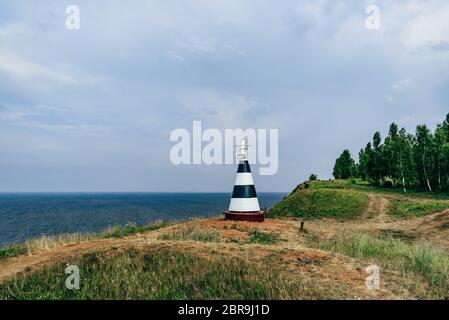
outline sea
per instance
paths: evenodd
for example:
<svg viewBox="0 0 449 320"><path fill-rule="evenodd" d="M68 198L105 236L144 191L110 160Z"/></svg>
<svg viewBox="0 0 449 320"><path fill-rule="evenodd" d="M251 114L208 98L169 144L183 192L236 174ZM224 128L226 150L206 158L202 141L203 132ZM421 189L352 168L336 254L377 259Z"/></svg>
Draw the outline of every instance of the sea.
<svg viewBox="0 0 449 320"><path fill-rule="evenodd" d="M19 243L31 238L69 233L83 233L100 232L112 226L130 223L145 224L161 219L166 221L183 220L195 217L216 217L228 208L230 197L230 193L0 193L0 247L11 244ZM261 208L271 207L285 196L285 193L258 193Z"/></svg>

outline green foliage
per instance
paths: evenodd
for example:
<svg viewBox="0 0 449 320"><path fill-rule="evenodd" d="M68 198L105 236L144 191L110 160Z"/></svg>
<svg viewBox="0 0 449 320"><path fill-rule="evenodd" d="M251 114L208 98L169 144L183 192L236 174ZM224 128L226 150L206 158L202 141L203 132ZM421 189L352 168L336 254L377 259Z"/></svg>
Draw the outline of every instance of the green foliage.
<svg viewBox="0 0 449 320"><path fill-rule="evenodd" d="M356 167L355 162L352 158L350 153L349 150L344 150L340 157L336 160L333 171L333 174L336 179L346 179L357 176L357 171Z"/></svg>
<svg viewBox="0 0 449 320"><path fill-rule="evenodd" d="M316 239L311 239L310 243L322 249L342 253L351 257L363 259L395 269L405 272L411 272L424 277L428 283L432 297L438 299L449 299L449 257L447 253L443 251L427 245L409 245L397 239L386 237L377 238L370 235L358 233L347 233L343 236L336 236L330 239L319 241Z"/></svg>
<svg viewBox="0 0 449 320"><path fill-rule="evenodd" d="M317 175L312 173L309 177L308 181L309 180L310 181L314 181L318 180L318 176Z"/></svg>
<svg viewBox="0 0 449 320"><path fill-rule="evenodd" d="M360 177L374 185L393 188L400 188L406 193L411 190L442 191L449 191L449 113L445 121L438 125L434 133L424 125L417 126L415 135L408 134L404 128L399 129L395 123L391 123L388 135L382 145L382 138L379 132L374 133L373 141L368 143L365 148L360 150L359 154L358 171Z"/></svg>
<svg viewBox="0 0 449 320"><path fill-rule="evenodd" d="M402 217L416 217L423 216L443 211L449 208L449 201L439 200L417 199L395 199L392 204L389 213L392 215Z"/></svg>
<svg viewBox="0 0 449 320"><path fill-rule="evenodd" d="M255 244L273 244L279 241L280 240L280 236L276 233L266 233L262 232L258 229L256 229L249 233L248 243Z"/></svg>
<svg viewBox="0 0 449 320"><path fill-rule="evenodd" d="M311 184L309 188L297 188L296 191L275 205L268 213L268 217L286 217L288 216L308 218L321 218L325 217L346 218L353 218L361 215L366 207L368 198L364 192L357 191L349 189L347 181L335 180L331 182L318 181Z"/></svg>
<svg viewBox="0 0 449 320"><path fill-rule="evenodd" d="M168 225L168 223L161 220L159 220L146 225L138 225L134 223L128 223L123 226L115 226L105 231L101 234L101 238L120 238L132 235L139 233L142 233L159 229L164 227Z"/></svg>
<svg viewBox="0 0 449 320"><path fill-rule="evenodd" d="M135 249L129 249L125 251L103 252L95 252L70 260L70 264L79 266L81 273L80 290L68 290L65 286L65 280L67 276L64 271L68 261L62 262L55 266L27 275L21 275L8 282L0 284L0 299L96 299L119 300L140 299L151 300L155 299L172 300L203 299L224 299L228 300L253 299L299 299L305 297L299 282L285 280L277 268L251 263L235 258L220 257L219 259L202 258L194 255L171 250L158 248L157 250L140 251Z"/></svg>
<svg viewBox="0 0 449 320"><path fill-rule="evenodd" d="M27 253L27 246L24 244L14 244L16 245L5 246L7 247L0 248L0 261L2 260L6 260L17 256L22 255Z"/></svg>

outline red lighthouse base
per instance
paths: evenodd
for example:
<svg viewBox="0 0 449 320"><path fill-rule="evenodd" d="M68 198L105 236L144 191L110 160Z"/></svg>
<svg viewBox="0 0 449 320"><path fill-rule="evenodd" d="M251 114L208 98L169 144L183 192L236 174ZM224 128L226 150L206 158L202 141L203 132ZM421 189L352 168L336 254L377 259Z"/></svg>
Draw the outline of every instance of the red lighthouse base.
<svg viewBox="0 0 449 320"><path fill-rule="evenodd" d="M256 222L263 222L265 218L266 212L266 210L260 210L262 211L250 212L242 212L228 211L223 213L225 216L225 220L247 221Z"/></svg>

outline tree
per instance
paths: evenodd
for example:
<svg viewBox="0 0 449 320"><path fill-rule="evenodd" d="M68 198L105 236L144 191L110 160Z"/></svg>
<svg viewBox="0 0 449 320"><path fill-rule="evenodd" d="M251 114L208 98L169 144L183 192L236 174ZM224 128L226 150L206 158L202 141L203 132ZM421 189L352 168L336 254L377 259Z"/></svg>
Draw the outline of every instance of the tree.
<svg viewBox="0 0 449 320"><path fill-rule="evenodd" d="M401 141L398 134L398 127L395 123L391 123L388 136L385 140L383 150L383 158L386 165L386 176L392 181L392 185L395 189L397 185L401 178Z"/></svg>
<svg viewBox="0 0 449 320"><path fill-rule="evenodd" d="M428 190L428 191L432 192L432 188L430 182L430 173L432 172L433 164L432 154L433 142L433 137L430 131L426 125L418 125L416 131L416 140L414 153L418 170L418 175L422 183Z"/></svg>
<svg viewBox="0 0 449 320"><path fill-rule="evenodd" d="M418 187L431 191L436 190L449 190L449 114L447 114L444 122L438 125L434 132L428 129L426 125L417 126L415 135L408 133L404 128L400 129L394 122L390 125L388 134L382 144L382 137L379 131L375 133L371 142L359 151L359 160L357 164L353 163L349 151L345 150L335 162L334 173L335 178L345 178L358 176L374 185L389 184L394 188L401 188L405 191Z"/></svg>
<svg viewBox="0 0 449 320"><path fill-rule="evenodd" d="M446 132L446 141L449 142L449 112L446 117L446 119L443 123L442 126L443 128Z"/></svg>
<svg viewBox="0 0 449 320"><path fill-rule="evenodd" d="M447 158L443 151L444 146L447 142L447 133L445 129L442 125L438 125L435 134L435 150L434 148L435 156L435 169L437 180L438 188L441 192L442 188L442 176L445 171L447 177L446 159Z"/></svg>
<svg viewBox="0 0 449 320"><path fill-rule="evenodd" d="M395 147L398 153L396 165L395 169L396 171L396 175L400 179L404 192L407 192L407 186L411 188L413 187L415 179L415 165L413 157L413 136L408 134L403 127L399 132L396 142Z"/></svg>
<svg viewBox="0 0 449 320"><path fill-rule="evenodd" d="M318 180L318 176L317 175L312 173L309 177L308 181L309 180L310 181L314 181Z"/></svg>
<svg viewBox="0 0 449 320"><path fill-rule="evenodd" d="M365 149L362 148L359 152L359 156L358 173L359 177L364 180L367 180L368 178L367 156L365 152Z"/></svg>
<svg viewBox="0 0 449 320"><path fill-rule="evenodd" d="M373 180L375 184L380 184L381 180L382 180L384 168L383 159L383 148L381 144L382 139L381 136L380 132L376 132L373 137L373 159L374 165Z"/></svg>
<svg viewBox="0 0 449 320"><path fill-rule="evenodd" d="M356 175L356 167L355 162L352 158L350 153L349 150L344 150L342 154L340 156L336 161L334 167L333 174L336 179L346 179L357 176Z"/></svg>

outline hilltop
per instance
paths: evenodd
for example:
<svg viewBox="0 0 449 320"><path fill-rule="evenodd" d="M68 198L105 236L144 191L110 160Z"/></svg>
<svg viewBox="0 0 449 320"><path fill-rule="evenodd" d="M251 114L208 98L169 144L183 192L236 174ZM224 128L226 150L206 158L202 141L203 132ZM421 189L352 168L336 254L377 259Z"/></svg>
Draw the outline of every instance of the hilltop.
<svg viewBox="0 0 449 320"><path fill-rule="evenodd" d="M404 195L397 191L375 189L360 181L334 180L330 181L313 181L302 184L269 211L269 219L262 223L223 221L221 217L173 223L158 222L147 226L133 226L117 227L99 235L77 235L38 239L0 251L0 299L264 299L392 299L449 298L449 196L445 194L434 195L422 194ZM81 289L72 291L65 289L65 269L68 264L78 265L81 271ZM373 263L380 267L381 290L368 290L364 285L369 274L364 270ZM299 220L305 221L305 230L299 230Z"/></svg>

